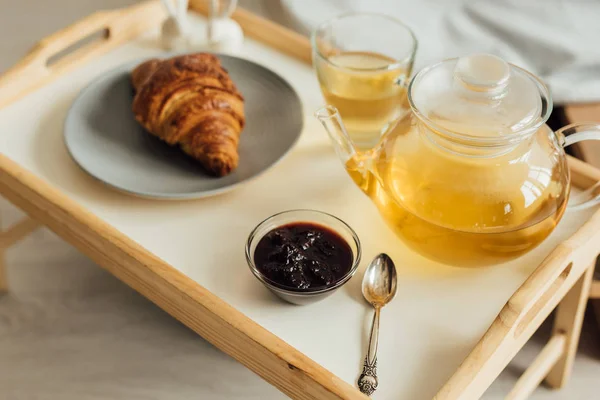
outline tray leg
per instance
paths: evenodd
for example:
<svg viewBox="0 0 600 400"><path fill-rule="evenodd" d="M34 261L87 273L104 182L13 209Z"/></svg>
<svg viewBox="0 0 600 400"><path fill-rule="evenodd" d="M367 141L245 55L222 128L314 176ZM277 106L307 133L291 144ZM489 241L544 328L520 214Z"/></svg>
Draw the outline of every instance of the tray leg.
<svg viewBox="0 0 600 400"><path fill-rule="evenodd" d="M3 242L0 242L0 295L4 293L8 290L7 276L6 274L5 251L4 247ZM2 232L2 214L0 211L0 232Z"/></svg>
<svg viewBox="0 0 600 400"><path fill-rule="evenodd" d="M0 249L0 294L5 293L8 289L8 285L6 275L6 266L4 254L4 249Z"/></svg>
<svg viewBox="0 0 600 400"><path fill-rule="evenodd" d="M531 365L527 369L519 379L505 400L525 400L531 395L555 365L560 358L565 354L566 335L562 334L552 335L552 337Z"/></svg>
<svg viewBox="0 0 600 400"><path fill-rule="evenodd" d="M600 328L600 300L598 299L591 299L592 305L596 319L596 323L598 324L599 330Z"/></svg>
<svg viewBox="0 0 600 400"><path fill-rule="evenodd" d="M566 384L570 376L579 341L584 314L588 299L588 295L595 267L595 261L581 277L565 296L557 308L555 318L553 330L553 335L563 334L566 338L565 348L563 354L549 372L546 378L546 383L551 387L556 389L561 388Z"/></svg>
<svg viewBox="0 0 600 400"><path fill-rule="evenodd" d="M37 229L40 225L38 222L28 217L26 217L4 231L0 232L0 293L5 293L8 289L8 282L6 270L5 253L7 249Z"/></svg>
<svg viewBox="0 0 600 400"><path fill-rule="evenodd" d="M594 276L594 280L592 280L590 291L590 295L589 296L598 326L600 329L600 257L596 263L596 268Z"/></svg>

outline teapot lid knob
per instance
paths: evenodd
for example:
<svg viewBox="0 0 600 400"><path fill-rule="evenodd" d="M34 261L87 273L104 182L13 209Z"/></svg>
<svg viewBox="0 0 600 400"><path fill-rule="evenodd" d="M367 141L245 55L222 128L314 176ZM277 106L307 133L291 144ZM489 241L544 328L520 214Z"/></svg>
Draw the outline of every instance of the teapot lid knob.
<svg viewBox="0 0 600 400"><path fill-rule="evenodd" d="M491 54L479 53L452 59L448 59L423 69L413 78L409 86L409 101L412 109L428 124L433 124L448 131L465 136L491 137L527 135L536 130L547 120L552 107L550 94L546 86L535 76L520 68L508 63L501 58Z"/></svg>
<svg viewBox="0 0 600 400"><path fill-rule="evenodd" d="M507 86L510 76L510 66L502 59L494 55L481 53L482 54L474 54L462 57L457 60L454 70L454 78L468 89L478 92L486 92L491 94L503 91Z"/></svg>

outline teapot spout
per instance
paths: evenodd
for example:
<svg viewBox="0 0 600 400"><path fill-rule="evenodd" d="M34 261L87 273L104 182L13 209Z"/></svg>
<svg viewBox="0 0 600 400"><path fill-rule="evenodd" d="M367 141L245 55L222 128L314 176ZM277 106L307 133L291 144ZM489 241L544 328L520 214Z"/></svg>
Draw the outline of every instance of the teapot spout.
<svg viewBox="0 0 600 400"><path fill-rule="evenodd" d="M323 125L332 141L337 154L342 162L346 163L350 159L354 157L357 152L347 131L344 125L340 115L336 107L330 105L326 105L315 111L315 115Z"/></svg>

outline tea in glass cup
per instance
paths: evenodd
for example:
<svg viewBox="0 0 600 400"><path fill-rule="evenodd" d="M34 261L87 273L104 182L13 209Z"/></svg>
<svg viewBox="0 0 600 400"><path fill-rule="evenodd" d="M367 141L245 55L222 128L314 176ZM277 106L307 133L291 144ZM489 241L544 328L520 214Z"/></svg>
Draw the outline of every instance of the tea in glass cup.
<svg viewBox="0 0 600 400"><path fill-rule="evenodd" d="M321 24L314 33L312 38L313 52L313 62L325 100L337 108L355 145L363 149L372 148L384 132L408 111L408 106L406 85L412 70L417 42L411 30L399 21L384 15L364 13L357 13L342 16Z"/></svg>

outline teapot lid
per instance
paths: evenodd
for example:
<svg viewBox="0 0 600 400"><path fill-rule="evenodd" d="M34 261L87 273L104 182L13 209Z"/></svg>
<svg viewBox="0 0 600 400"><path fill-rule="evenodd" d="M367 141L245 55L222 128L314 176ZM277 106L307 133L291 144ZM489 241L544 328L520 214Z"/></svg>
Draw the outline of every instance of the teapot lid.
<svg viewBox="0 0 600 400"><path fill-rule="evenodd" d="M552 107L551 97L548 89L538 78L526 71L490 54L473 54L468 56L446 60L426 68L418 73L411 82L409 88L409 100L413 111L427 123L456 135L492 139L515 137L530 134L539 128L549 117Z"/></svg>

